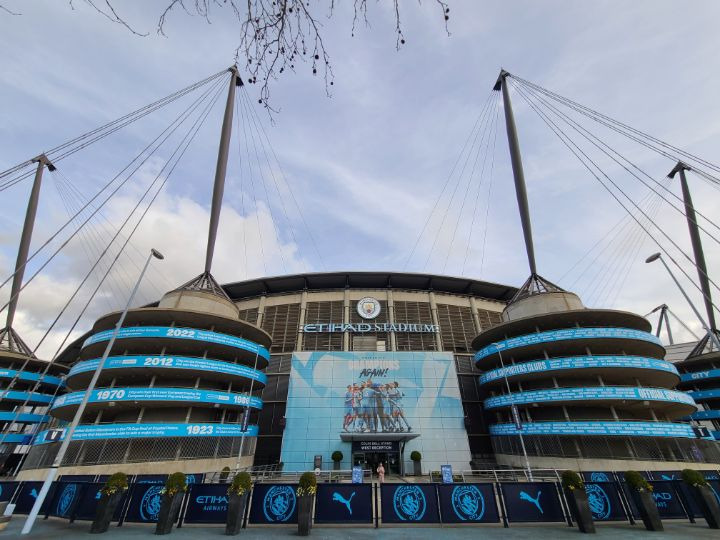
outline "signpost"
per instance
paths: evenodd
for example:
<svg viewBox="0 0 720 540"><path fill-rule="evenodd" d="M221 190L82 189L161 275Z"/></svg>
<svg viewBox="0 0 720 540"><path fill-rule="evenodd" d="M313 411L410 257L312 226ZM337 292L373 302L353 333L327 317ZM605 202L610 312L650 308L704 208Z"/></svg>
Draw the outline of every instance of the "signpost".
<svg viewBox="0 0 720 540"><path fill-rule="evenodd" d="M442 482L445 484L449 484L453 483L453 479L452 466L450 465L442 465L441 470Z"/></svg>
<svg viewBox="0 0 720 540"><path fill-rule="evenodd" d="M361 466L354 466L352 469L352 483L355 484L362 484L363 482L363 471Z"/></svg>

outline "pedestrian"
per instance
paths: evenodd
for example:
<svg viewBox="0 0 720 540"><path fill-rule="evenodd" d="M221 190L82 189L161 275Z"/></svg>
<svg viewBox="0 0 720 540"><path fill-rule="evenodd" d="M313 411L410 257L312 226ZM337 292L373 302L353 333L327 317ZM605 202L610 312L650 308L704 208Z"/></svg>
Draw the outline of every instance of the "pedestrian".
<svg viewBox="0 0 720 540"><path fill-rule="evenodd" d="M380 484L384 483L385 471L382 461L377 468L376 471L378 475L379 479Z"/></svg>

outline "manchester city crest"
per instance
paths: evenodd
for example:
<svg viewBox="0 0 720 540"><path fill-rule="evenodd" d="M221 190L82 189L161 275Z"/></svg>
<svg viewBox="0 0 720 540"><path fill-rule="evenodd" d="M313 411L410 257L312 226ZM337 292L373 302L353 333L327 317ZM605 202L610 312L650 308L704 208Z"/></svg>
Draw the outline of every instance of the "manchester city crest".
<svg viewBox="0 0 720 540"><path fill-rule="evenodd" d="M365 319L373 319L378 316L381 310L380 302L376 299L371 297L365 297L358 301L357 306L357 311L360 316Z"/></svg>
<svg viewBox="0 0 720 540"><path fill-rule="evenodd" d="M157 521L161 505L161 492L163 489L163 485L154 485L148 488L141 500L139 508L140 512L140 516L142 520L148 522Z"/></svg>
<svg viewBox="0 0 720 540"><path fill-rule="evenodd" d="M463 521L480 521L484 514L485 509L484 498L479 488L473 485L459 485L454 488L451 496L452 506L455 513L458 518Z"/></svg>
<svg viewBox="0 0 720 540"><path fill-rule="evenodd" d="M56 508L56 512L58 516L66 517L70 510L73 502L77 493L78 487L76 484L67 484L64 488L58 500Z"/></svg>
<svg viewBox="0 0 720 540"><path fill-rule="evenodd" d="M421 488L415 485L399 486L395 491L393 502L393 506L396 514L399 519L405 521L421 521L424 515L427 507L425 496Z"/></svg>
<svg viewBox="0 0 720 540"><path fill-rule="evenodd" d="M610 480L607 474L602 472L593 472L590 476L590 480L594 482L606 482Z"/></svg>
<svg viewBox="0 0 720 540"><path fill-rule="evenodd" d="M611 503L605 491L598 484L585 484L585 488L587 495L590 509L595 520L605 520L609 518L611 511Z"/></svg>
<svg viewBox="0 0 720 540"><path fill-rule="evenodd" d="M296 505L296 496L292 486L285 486L277 485L270 488L265 495L263 502L263 511L266 518L269 522L283 522L288 520L293 513Z"/></svg>

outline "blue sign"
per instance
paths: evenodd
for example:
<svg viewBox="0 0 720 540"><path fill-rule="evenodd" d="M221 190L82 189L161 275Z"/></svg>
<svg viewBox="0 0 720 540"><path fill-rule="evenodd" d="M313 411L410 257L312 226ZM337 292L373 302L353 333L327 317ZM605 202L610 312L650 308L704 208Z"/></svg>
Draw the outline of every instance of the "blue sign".
<svg viewBox="0 0 720 540"><path fill-rule="evenodd" d="M102 495L100 490L104 486L104 482L97 482L84 484L79 497L79 501L77 505L74 518L77 520L93 520L95 517L97 506L101 499ZM128 492L126 491L119 504L111 521L118 521L125 502L127 498Z"/></svg>
<svg viewBox="0 0 720 540"><path fill-rule="evenodd" d="M637 356L581 356L577 357L566 357L543 360L534 360L488 371L480 376L481 385L506 377L511 378L515 376L552 371L563 371L577 369L615 368L632 369L655 370L674 374L678 374L676 367L667 361Z"/></svg>
<svg viewBox="0 0 720 540"><path fill-rule="evenodd" d="M249 523L268 524L288 524L297 523L297 500L296 491L299 484L255 484L252 494L252 501L249 519Z"/></svg>
<svg viewBox="0 0 720 540"><path fill-rule="evenodd" d="M436 488L435 484L381 484L381 496L382 518L383 523L439 523L439 510L437 505Z"/></svg>
<svg viewBox="0 0 720 540"><path fill-rule="evenodd" d="M55 482L53 486L54 492L52 499L50 514L57 517L70 518L75 508L81 497L83 488L83 484L72 482Z"/></svg>
<svg viewBox="0 0 720 540"><path fill-rule="evenodd" d="M581 421L571 422L530 422L523 424L522 434L527 435L590 435L613 436L621 435L630 436L659 437L671 437L696 438L691 426L685 423L657 422L592 421ZM514 424L497 424L489 426L490 435L518 435L518 431Z"/></svg>
<svg viewBox="0 0 720 540"><path fill-rule="evenodd" d="M585 489L588 499L589 506L592 514L595 521L605 521L626 520L627 516L622 505L617 486L612 482L594 482L592 483L585 483Z"/></svg>
<svg viewBox="0 0 720 540"><path fill-rule="evenodd" d="M551 482L538 482L532 483L515 482L511 483L500 483L500 489L505 503L508 521L513 522L561 522L565 519L556 484Z"/></svg>
<svg viewBox="0 0 720 540"><path fill-rule="evenodd" d="M716 378L720 378L720 369L710 369L712 370L700 371L698 372L681 374L681 382L686 382L698 380L712 379Z"/></svg>
<svg viewBox="0 0 720 540"><path fill-rule="evenodd" d="M178 339L206 342L245 350L268 360L269 352L263 347L251 341L231 335L204 330L186 328L149 326L147 327L123 327L118 331L117 339L153 338ZM83 344L83 348L93 344L110 340L115 329L111 329L97 333L87 338Z"/></svg>
<svg viewBox="0 0 720 540"><path fill-rule="evenodd" d="M372 504L372 486L367 484L318 483L315 502L315 523L371 523L373 519Z"/></svg>
<svg viewBox="0 0 720 540"><path fill-rule="evenodd" d="M114 356L107 359L102 370L115 369L136 369L140 368L153 369L169 369L214 372L255 380L263 384L267 383L267 376L261 371L239 364L215 360L194 357L162 356ZM96 371L101 359L92 359L77 363L71 369L67 377L70 378L80 373Z"/></svg>
<svg viewBox="0 0 720 540"><path fill-rule="evenodd" d="M352 471L352 483L355 484L359 484L363 483L363 471L361 466L353 466Z"/></svg>
<svg viewBox="0 0 720 540"><path fill-rule="evenodd" d="M23 381L35 382L39 381L41 377L41 373L37 373L7 369L0 369L0 378L6 378L11 379L17 377L18 380ZM42 376L42 383L47 385L58 386L62 385L62 380L58 377L48 375Z"/></svg>
<svg viewBox="0 0 720 540"><path fill-rule="evenodd" d="M243 435L255 437L258 433L258 425L249 425L244 433L241 425L235 424L149 424L115 424L79 425L73 435L73 441L78 440L110 439L174 437L239 437ZM65 436L64 429L58 438L49 440L48 436L55 430L48 430L38 433L33 444L41 444L63 440Z"/></svg>
<svg viewBox="0 0 720 540"><path fill-rule="evenodd" d="M15 514L28 514L32 508L42 486L43 482L37 481L33 481L29 482L22 482L16 503ZM46 497L40 512L42 514L46 512L51 502L50 497Z"/></svg>
<svg viewBox="0 0 720 540"><path fill-rule="evenodd" d="M658 388L646 388L599 386L597 387L573 387L526 391L492 397L485 400L484 405L486 409L491 409L510 406L512 404L523 404L553 402L605 400L623 400L656 401L681 403L696 406L694 399L685 392Z"/></svg>
<svg viewBox="0 0 720 540"><path fill-rule="evenodd" d="M689 415L689 418L697 420L703 420L720 419L720 410L700 410Z"/></svg>
<svg viewBox="0 0 720 540"><path fill-rule="evenodd" d="M443 523L496 523L500 520L492 483L473 484L439 485L438 489L442 519Z"/></svg>
<svg viewBox="0 0 720 540"><path fill-rule="evenodd" d="M569 340L596 339L604 339L613 338L639 340L649 342L661 346L661 341L653 334L643 331L625 328L613 328L603 327L597 328L574 328L541 332L519 336L488 345L477 352L474 358L477 362L500 351L546 343Z"/></svg>
<svg viewBox="0 0 720 540"><path fill-rule="evenodd" d="M93 390L88 403L161 401L189 403L208 403L229 406L261 408L263 404L260 398L244 394L194 389L161 387L145 388L127 387L129 388L115 387ZM51 406L52 410L63 407L79 405L83 399L85 392L81 391L58 396Z"/></svg>
<svg viewBox="0 0 720 540"><path fill-rule="evenodd" d="M0 483L0 502L10 501L18 488L19 482L15 481L5 481Z"/></svg>
<svg viewBox="0 0 720 540"><path fill-rule="evenodd" d="M445 484L453 483L452 465L442 465L441 470L442 482Z"/></svg>
<svg viewBox="0 0 720 540"><path fill-rule="evenodd" d="M715 399L720 398L720 389L708 389L710 390L688 391L687 393L692 396L696 400L700 400Z"/></svg>
<svg viewBox="0 0 720 540"><path fill-rule="evenodd" d="M185 523L225 523L227 517L229 496L227 494L228 484L195 484L190 486L189 497L184 519Z"/></svg>
<svg viewBox="0 0 720 540"><path fill-rule="evenodd" d="M130 522L151 523L157 522L160 509L162 502L162 491L165 489L163 484L150 483L148 484L135 484L132 488L131 498L124 521Z"/></svg>

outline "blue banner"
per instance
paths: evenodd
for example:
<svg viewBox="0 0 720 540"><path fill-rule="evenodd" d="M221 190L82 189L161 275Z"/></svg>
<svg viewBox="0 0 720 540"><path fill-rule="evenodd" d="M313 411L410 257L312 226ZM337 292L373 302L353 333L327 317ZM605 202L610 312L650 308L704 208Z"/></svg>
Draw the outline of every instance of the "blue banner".
<svg viewBox="0 0 720 540"><path fill-rule="evenodd" d="M488 345L477 352L474 358L476 362L494 354L500 351L546 343L569 340L596 339L606 339L611 338L641 340L662 346L660 339L648 332L625 328L611 328L605 327L591 328L574 328L541 332L519 336Z"/></svg>
<svg viewBox="0 0 720 540"><path fill-rule="evenodd" d="M48 421L50 417L48 415L44 415L32 413L18 413L14 411L2 411L0 414L0 421L7 421L23 423L43 423ZM5 442L7 438L2 437L3 442Z"/></svg>
<svg viewBox="0 0 720 540"><path fill-rule="evenodd" d="M244 394L182 388L155 387L151 388L121 387L95 389L90 396L89 403L113 402L174 401L192 404L197 403L207 403L241 407L249 406L258 409L262 409L262 399ZM52 410L63 407L79 405L84 397L85 392L81 391L58 396L51 406Z"/></svg>
<svg viewBox="0 0 720 540"><path fill-rule="evenodd" d="M383 523L400 523L404 524L419 523L423 524L439 522L439 511L437 503L436 484L381 484L381 513Z"/></svg>
<svg viewBox="0 0 720 540"><path fill-rule="evenodd" d="M552 371L558 371L578 369L590 369L603 368L646 369L678 374L676 367L667 361L637 356L581 356L579 357L567 357L543 360L535 360L488 371L480 376L480 382L483 384L507 377L511 378L515 376Z"/></svg>
<svg viewBox="0 0 720 540"><path fill-rule="evenodd" d="M51 489L52 493L49 514L55 517L68 518L72 517L74 511L81 499L82 495L87 485L76 482L54 482Z"/></svg>
<svg viewBox="0 0 720 540"><path fill-rule="evenodd" d="M372 502L372 485L365 484L318 483L315 502L315 523L372 523L373 519Z"/></svg>
<svg viewBox="0 0 720 540"><path fill-rule="evenodd" d="M363 471L361 466L353 466L352 471L352 483L355 484L359 484L363 483Z"/></svg>
<svg viewBox="0 0 720 540"><path fill-rule="evenodd" d="M661 519L676 519L688 517L680 500L678 491L676 488L676 482L672 481L649 481L653 488L652 494L658 508Z"/></svg>
<svg viewBox="0 0 720 540"><path fill-rule="evenodd" d="M117 339L151 338L178 339L197 341L217 344L240 349L256 354L265 359L269 360L269 352L263 347L251 341L231 335L204 330L187 328L152 326L145 327L125 327L120 329ZM83 348L93 344L110 340L115 329L110 329L90 336L83 343Z"/></svg>
<svg viewBox="0 0 720 540"><path fill-rule="evenodd" d="M691 426L685 423L655 422L590 421L579 422L528 422L523 424L522 433L527 436L532 435L573 435L628 436L697 438ZM506 435L518 435L518 431L514 424L496 424L490 426L490 434L495 436Z"/></svg>
<svg viewBox="0 0 720 540"><path fill-rule="evenodd" d="M720 389L709 389L711 390L688 391L687 393L691 396L696 400L700 400L715 399L720 398Z"/></svg>
<svg viewBox="0 0 720 540"><path fill-rule="evenodd" d="M28 514L32 508L42 486L43 482L37 481L32 481L28 482L22 482L18 496L15 502L16 503L15 514ZM49 506L50 502L50 498L46 497L41 509L40 513L44 514Z"/></svg>
<svg viewBox="0 0 720 540"><path fill-rule="evenodd" d="M506 508L508 521L513 522L561 522L566 521L555 482L514 483L500 483L500 487Z"/></svg>
<svg viewBox="0 0 720 540"><path fill-rule="evenodd" d="M720 410L699 410L689 415L689 418L697 420L703 420L720 419Z"/></svg>
<svg viewBox="0 0 720 540"><path fill-rule="evenodd" d="M29 405L43 405L48 404L53 400L53 396L51 395L40 393L31 393L23 391L9 390L0 392L0 399L11 401L25 402L27 399Z"/></svg>
<svg viewBox="0 0 720 540"><path fill-rule="evenodd" d="M36 382L40 380L41 376L41 373L36 373L24 371L20 371L9 369L0 369L0 378L4 378L11 379L17 376L20 381ZM62 380L58 377L47 375L45 375L42 379L43 384L55 386L59 386L62 384Z"/></svg>
<svg viewBox="0 0 720 540"><path fill-rule="evenodd" d="M690 381L720 378L720 369L713 369L709 370L690 373L685 373L680 375L682 382L686 382Z"/></svg>
<svg viewBox="0 0 720 540"><path fill-rule="evenodd" d="M617 486L614 482L594 482L592 483L585 483L585 489L588 499L589 505L594 521L614 521L627 520L628 518L622 504Z"/></svg>
<svg viewBox="0 0 720 540"><path fill-rule="evenodd" d="M442 519L443 523L498 523L500 519L492 483L470 483L472 484L439 485L438 489Z"/></svg>
<svg viewBox="0 0 720 540"><path fill-rule="evenodd" d="M164 484L154 483L136 483L131 487L130 502L125 517L125 521L132 522L149 523L153 523L157 522L160 509L162 502L162 492L164 489Z"/></svg>
<svg viewBox="0 0 720 540"><path fill-rule="evenodd" d="M189 499L185 513L184 522L189 523L226 523L228 508L228 498L227 491L230 484L195 484L190 487Z"/></svg>
<svg viewBox="0 0 720 540"><path fill-rule="evenodd" d="M297 523L297 514L298 512L296 491L299 484L255 484L252 494L252 500L249 518L249 523L262 524L290 524Z"/></svg>
<svg viewBox="0 0 720 540"><path fill-rule="evenodd" d="M102 495L100 490L104 486L104 482L86 483L80 495L79 502L76 509L75 516L75 520L83 520L90 521L94 520L96 514L97 506L101 499ZM117 507L112 521L118 521L128 494L127 490Z"/></svg>
<svg viewBox="0 0 720 540"><path fill-rule="evenodd" d="M611 482L615 480L614 473L609 471L586 471L581 473L584 481L587 482Z"/></svg>
<svg viewBox="0 0 720 540"><path fill-rule="evenodd" d="M697 407L693 398L686 393L669 389L602 386L596 387L583 387L557 388L513 393L488 398L484 402L485 409L491 409L503 407L508 407L512 404L518 405L549 402L620 400L656 401L680 403Z"/></svg>
<svg viewBox="0 0 720 540"><path fill-rule="evenodd" d="M194 357L162 356L115 356L107 358L103 370L122 369L136 369L140 368L155 369L168 369L212 372L241 377L254 380L263 384L267 383L267 376L263 372L244 365L221 361ZM92 359L76 363L71 369L67 377L70 378L80 373L95 371L100 363L100 359Z"/></svg>
<svg viewBox="0 0 720 540"><path fill-rule="evenodd" d="M452 465L441 465L441 471L442 483L447 484L453 483Z"/></svg>
<svg viewBox="0 0 720 540"><path fill-rule="evenodd" d="M0 483L0 502L10 501L18 487L19 482L15 481L4 481Z"/></svg>
<svg viewBox="0 0 720 540"><path fill-rule="evenodd" d="M243 435L248 436L255 436L259 433L257 425L248 425L246 431L242 431L242 426L237 424L101 424L97 425L79 425L73 435L73 441L81 440L131 438L184 437L239 437ZM65 431L57 439L49 440L47 435L54 430L47 430L39 433L32 444L41 444L63 440L65 436Z"/></svg>

